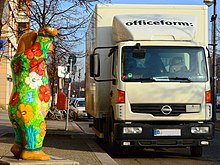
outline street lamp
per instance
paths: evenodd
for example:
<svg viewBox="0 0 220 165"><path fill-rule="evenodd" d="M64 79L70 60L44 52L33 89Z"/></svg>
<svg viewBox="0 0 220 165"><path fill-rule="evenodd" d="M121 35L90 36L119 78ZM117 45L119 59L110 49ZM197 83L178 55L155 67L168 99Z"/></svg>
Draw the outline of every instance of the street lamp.
<svg viewBox="0 0 220 165"><path fill-rule="evenodd" d="M213 5L214 1L215 0L204 0L204 2L208 7Z"/></svg>
<svg viewBox="0 0 220 165"><path fill-rule="evenodd" d="M216 10L216 0L204 0L204 3L208 6L212 6L213 4L213 15L211 16L212 28L213 29L212 34L212 38L213 54L212 52L213 56L211 57L213 57L212 78L212 97L213 113L213 120L215 123L216 119L216 21L217 17Z"/></svg>

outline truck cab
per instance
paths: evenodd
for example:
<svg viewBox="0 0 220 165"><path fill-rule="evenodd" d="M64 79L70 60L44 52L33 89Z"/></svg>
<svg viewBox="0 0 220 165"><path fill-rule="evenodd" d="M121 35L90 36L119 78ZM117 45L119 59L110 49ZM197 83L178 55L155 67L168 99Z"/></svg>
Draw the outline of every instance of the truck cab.
<svg viewBox="0 0 220 165"><path fill-rule="evenodd" d="M98 5L93 23L87 34L87 55L86 64L87 68L86 77L86 110L94 118L93 129L97 137L112 144L128 147L190 147L191 155L196 156L202 156L202 146L208 146L214 135L214 125L212 121L211 86L210 87L209 57L207 46L207 7L203 6L165 5L139 5L135 6L125 5L114 5L106 6ZM110 13L114 8L114 11L111 16L105 16L106 12Z"/></svg>

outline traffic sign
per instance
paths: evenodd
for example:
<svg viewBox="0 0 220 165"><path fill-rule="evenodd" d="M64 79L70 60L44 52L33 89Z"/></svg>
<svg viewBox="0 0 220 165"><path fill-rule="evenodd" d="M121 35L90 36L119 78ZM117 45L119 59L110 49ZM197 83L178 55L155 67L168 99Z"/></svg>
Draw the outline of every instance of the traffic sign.
<svg viewBox="0 0 220 165"><path fill-rule="evenodd" d="M67 67L65 66L58 66L58 77L65 78L69 78L69 72L67 71Z"/></svg>
<svg viewBox="0 0 220 165"><path fill-rule="evenodd" d="M0 50L4 50L4 40L0 40Z"/></svg>

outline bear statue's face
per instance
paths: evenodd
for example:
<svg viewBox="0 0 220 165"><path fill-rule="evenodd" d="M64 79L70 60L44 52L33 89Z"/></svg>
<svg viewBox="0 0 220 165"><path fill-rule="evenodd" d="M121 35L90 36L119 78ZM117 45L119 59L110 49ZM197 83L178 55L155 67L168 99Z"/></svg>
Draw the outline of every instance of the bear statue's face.
<svg viewBox="0 0 220 165"><path fill-rule="evenodd" d="M20 38L18 44L17 51L16 49L16 54L18 54L22 52L23 52L31 47L34 43L37 37L37 33L34 29L33 31L24 33Z"/></svg>
<svg viewBox="0 0 220 165"><path fill-rule="evenodd" d="M34 44L37 37L38 33L40 33L46 34L51 36L55 36L59 33L58 32L56 28L45 27L41 27L43 28L40 28L38 32L34 30L30 32L27 32L22 35L19 40L17 49L16 54L19 54L23 52L33 46L33 44ZM49 49L48 54L51 54L53 52L54 48L52 44L53 43L49 44Z"/></svg>

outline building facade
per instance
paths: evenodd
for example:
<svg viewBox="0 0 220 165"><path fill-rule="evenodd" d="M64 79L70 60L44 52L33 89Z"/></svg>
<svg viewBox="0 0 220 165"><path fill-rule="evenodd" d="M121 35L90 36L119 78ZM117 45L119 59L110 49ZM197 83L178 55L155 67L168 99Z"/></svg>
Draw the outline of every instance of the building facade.
<svg viewBox="0 0 220 165"><path fill-rule="evenodd" d="M10 65L10 61L11 59L15 54L17 47L19 38L22 34L30 29L29 18L28 16L29 14L27 5L29 4L29 0L6 0L4 4L4 7L2 15L2 26L0 38L2 40L4 40L4 50L0 50L0 108L5 109L7 109L9 100L10 98L12 87L12 78Z"/></svg>

